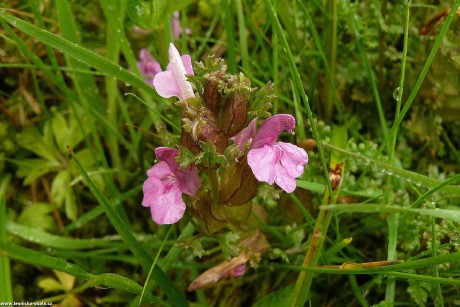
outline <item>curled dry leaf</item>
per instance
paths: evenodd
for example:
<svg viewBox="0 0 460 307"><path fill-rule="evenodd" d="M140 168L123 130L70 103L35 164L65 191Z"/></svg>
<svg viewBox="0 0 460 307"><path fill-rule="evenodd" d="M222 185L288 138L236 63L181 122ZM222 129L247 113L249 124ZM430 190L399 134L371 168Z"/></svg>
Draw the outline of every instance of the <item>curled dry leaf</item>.
<svg viewBox="0 0 460 307"><path fill-rule="evenodd" d="M194 291L204 287L213 285L223 278L243 276L247 262L253 260L258 261L261 255L269 248L269 244L264 234L258 229L249 234L239 242L240 247L242 251L240 255L222 263L204 272L191 283L188 288L188 291Z"/></svg>

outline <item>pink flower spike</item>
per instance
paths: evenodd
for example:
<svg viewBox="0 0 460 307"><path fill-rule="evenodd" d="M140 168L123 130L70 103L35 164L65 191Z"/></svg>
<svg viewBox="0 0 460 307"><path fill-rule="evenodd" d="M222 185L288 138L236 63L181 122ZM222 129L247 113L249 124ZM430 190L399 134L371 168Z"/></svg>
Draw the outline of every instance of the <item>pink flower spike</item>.
<svg viewBox="0 0 460 307"><path fill-rule="evenodd" d="M145 78L146 82L152 85L153 79L156 74L163 71L162 70L160 64L158 63L148 51L147 49L141 49L139 55L140 61L137 62L137 65L141 73Z"/></svg>
<svg viewBox="0 0 460 307"><path fill-rule="evenodd" d="M249 125L238 133L238 134L231 138L232 141L236 144L237 144L240 151L244 151L245 147L248 142L252 141L256 132L256 128L257 118L255 118L248 124Z"/></svg>
<svg viewBox="0 0 460 307"><path fill-rule="evenodd" d="M153 80L153 84L159 95L165 98L169 98L175 96L179 97L180 100L185 100L194 97L193 89L191 83L187 81L186 75L193 75L193 71L191 63L191 59L189 55L185 55L181 57L179 53L173 44L170 44L169 55L170 62L166 71L158 73Z"/></svg>
<svg viewBox="0 0 460 307"><path fill-rule="evenodd" d="M271 185L275 183L285 191L289 193L293 192L296 187L295 179L299 177L304 171L304 167L308 161L308 154L301 148L291 144L282 142L276 142L276 139L283 130L292 130L295 125L295 120L291 115L283 114L279 114L269 118L262 124L252 142L247 157L248 164L251 168L257 180L266 182Z"/></svg>
<svg viewBox="0 0 460 307"><path fill-rule="evenodd" d="M164 147L158 147L155 152L160 162L147 171L148 178L143 185L144 198L141 204L146 207L150 207L152 218L157 224L173 224L180 220L184 214L186 206L182 198L182 193L192 196L202 186L195 168L193 167L183 170L179 168L179 164L174 160L178 154L178 150Z"/></svg>

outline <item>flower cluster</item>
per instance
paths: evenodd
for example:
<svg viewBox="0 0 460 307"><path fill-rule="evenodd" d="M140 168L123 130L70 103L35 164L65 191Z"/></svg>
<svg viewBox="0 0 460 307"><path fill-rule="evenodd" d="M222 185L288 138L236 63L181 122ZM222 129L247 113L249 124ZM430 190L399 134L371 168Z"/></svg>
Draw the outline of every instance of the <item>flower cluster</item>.
<svg viewBox="0 0 460 307"><path fill-rule="evenodd" d="M279 114L266 118L257 129L258 118L267 114L257 106L251 110L249 103L250 97L256 97L257 103L266 99L269 89L259 90L260 95L251 96L255 90L250 87L250 81L242 75L231 75L226 73L226 67L222 60L213 58L205 64L199 63L196 69L200 72L195 76L189 55L181 56L172 43L169 49L169 64L165 71L159 72L157 63L151 63L140 68L147 79L153 77L153 85L160 96L166 98L177 97L182 110L182 132L180 150L160 147L155 150L156 158L160 161L147 172L148 177L143 186L144 197L142 205L150 208L153 220L159 224L169 224L177 222L184 214L186 206L183 197L185 193L190 200L191 212L203 220L210 232L220 228L222 223L234 221L231 208L235 206L249 206L257 190L257 181L266 182L271 185L275 183L288 194L296 189L295 179L301 175L308 160L307 152L293 144L276 141L283 131L293 132L295 125L295 118L288 114ZM198 173L199 168L205 173L203 188ZM152 60L145 53L142 61L147 63ZM196 94L192 83L196 88Z"/></svg>

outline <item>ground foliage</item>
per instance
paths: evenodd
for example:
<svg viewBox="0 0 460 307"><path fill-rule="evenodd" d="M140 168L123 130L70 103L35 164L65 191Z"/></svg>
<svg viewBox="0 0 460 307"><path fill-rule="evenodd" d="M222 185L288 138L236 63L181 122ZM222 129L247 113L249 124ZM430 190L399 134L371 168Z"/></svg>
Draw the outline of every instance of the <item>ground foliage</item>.
<svg viewBox="0 0 460 307"><path fill-rule="evenodd" d="M149 258L148 263L159 255L157 263L190 305L236 306L254 304L261 306L284 305L292 294L321 206L326 182L316 143L325 142L325 160L331 160L334 127L339 125L348 131L347 147L338 157L346 161L336 207L329 211L332 216L318 265L333 265L385 261L393 253L406 263L427 258L425 265L395 269L393 276L384 272L338 275L321 272L314 276L308 298L312 305L421 305L452 306L460 304L458 275L459 269L454 257L460 248L458 181L450 181L450 188L437 191L432 188L460 172L460 49L460 20L457 14L451 23L420 87L417 82L453 6L460 1L411 1L406 57L403 52L407 1L224 1L217 0L177 1L177 7L154 6L163 13L148 22L136 20L136 6L149 1L10 1L1 3L0 138L0 256L1 260L0 283L6 289L1 300L59 302L63 305L136 304L145 286L144 302L175 304L155 282L145 285L149 267L126 241L126 237L104 208L98 191L131 233ZM198 62L213 54L226 60L230 73L242 72L260 89L270 80L278 99L273 101L273 113L291 113L297 118L296 141L308 150L309 162L294 194L282 194L277 187L262 186L253 202L252 223L258 223L272 245L258 264L241 277L227 279L207 289L189 293L185 289L202 271L238 254L238 235L230 231L209 235L189 216L172 226L156 226L141 203L145 172L154 162L153 148L178 144L180 110L169 100L162 99L152 90L126 81L125 74L138 73L134 62L140 48L147 48L163 65L167 64L167 43L173 39L178 48ZM269 16L267 2L274 6L309 103L295 84L286 49ZM20 22L4 16L14 16L73 43L61 50L51 40L20 29ZM387 135L395 122L395 110L403 107L413 90L417 94L398 128L394 146ZM179 8L183 30L188 27L191 33L174 39L164 21ZM120 71L116 76L102 66L92 65L81 49L87 49L112 61ZM405 75L401 105L397 102L404 62ZM135 24L154 29L148 32L134 31ZM307 103L312 109L314 121L309 121ZM317 129L320 139L313 140L312 127ZM253 118L267 111L253 110Z"/></svg>

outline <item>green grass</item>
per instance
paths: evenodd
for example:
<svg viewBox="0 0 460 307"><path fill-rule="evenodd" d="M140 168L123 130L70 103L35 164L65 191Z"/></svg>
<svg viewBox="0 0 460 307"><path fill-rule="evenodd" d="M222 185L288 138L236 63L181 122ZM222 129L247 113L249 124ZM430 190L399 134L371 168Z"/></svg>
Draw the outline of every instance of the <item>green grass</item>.
<svg viewBox="0 0 460 307"><path fill-rule="evenodd" d="M134 30L136 8L143 1L121 0L36 2L32 0L0 4L1 67L0 72L0 302L41 301L64 303L77 300L84 305L266 306L369 305L389 306L412 305L454 306L459 304L460 202L460 67L458 55L460 0L439 2L349 1L206 0L174 2L171 7L158 0L150 1L155 10L149 23L159 27L141 35ZM161 146L178 148L182 126L180 106L172 99L163 99L145 80L136 64L140 48L147 48L166 69L168 44L172 41L181 53L188 52L197 63L214 53L226 60L227 72L246 75L254 89L272 81L277 99L272 101L271 114L290 113L296 118L295 135L282 134L281 139L307 148L309 161L294 193L288 195L275 186L260 184L251 206L228 207L216 202L204 210L187 195L184 199L188 206L184 219L171 226L157 225L151 220L149 209L141 206L144 174L155 162L154 148ZM250 261L244 275L210 282L209 287L188 293L188 285L203 272L256 247L264 240L258 240L241 249L240 240L258 228L265 236L270 246ZM174 39L169 21L174 5L180 9L182 30L191 29L191 33ZM210 178L223 177L221 170L207 169ZM231 216L237 220L222 226L222 217ZM204 186L214 183L204 175L201 179ZM76 282L66 289L62 278ZM227 163L235 158L227 151Z"/></svg>

